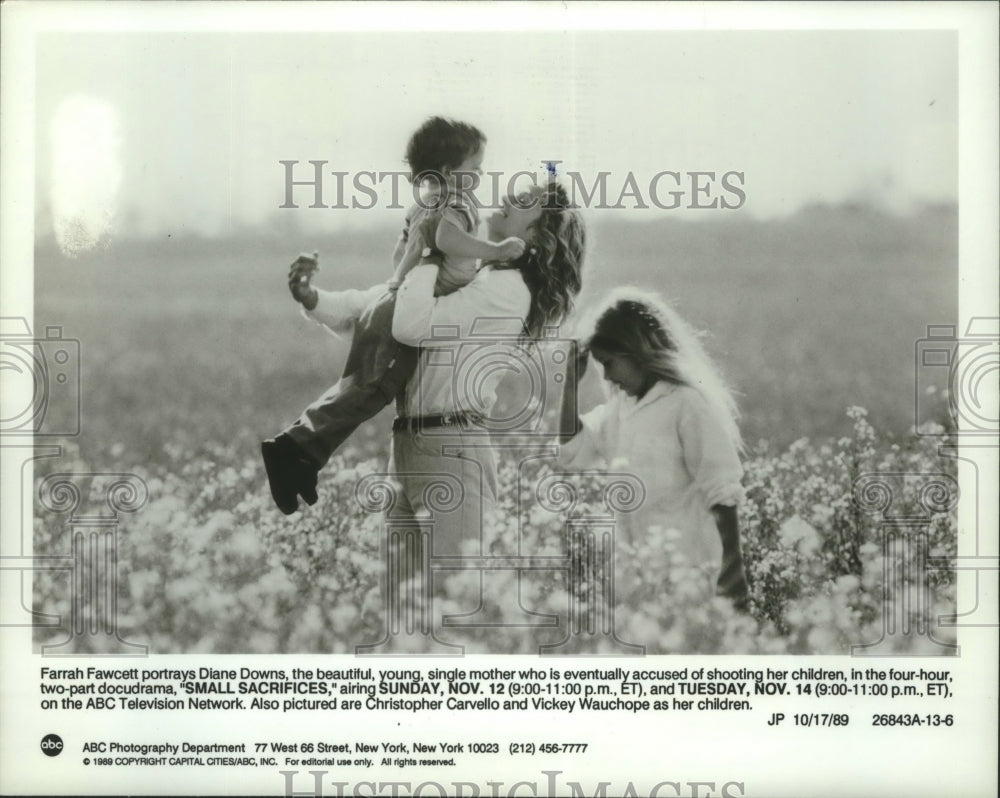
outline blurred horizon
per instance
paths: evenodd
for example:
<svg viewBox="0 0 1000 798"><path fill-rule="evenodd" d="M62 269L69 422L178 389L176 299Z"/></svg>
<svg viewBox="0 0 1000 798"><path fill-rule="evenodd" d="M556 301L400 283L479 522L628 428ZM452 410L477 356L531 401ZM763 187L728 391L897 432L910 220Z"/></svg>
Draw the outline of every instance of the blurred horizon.
<svg viewBox="0 0 1000 798"><path fill-rule="evenodd" d="M367 225L347 224L340 227L328 227L303 224L301 216L278 208L262 223L240 225L225 233L209 233L196 228L184 227L155 231L135 225L120 226L110 221L103 237L91 246L78 250L63 248L62 255L71 258L93 256L98 257L114 245L168 240L175 243L187 241L209 246L214 242L230 245L245 241L251 247L262 241L276 242L299 236L302 244L295 240L288 242L292 250L310 251L310 242L370 241L390 252L400 231L404 210L395 211L397 218L381 217L376 223ZM712 230L761 229L793 226L804 221L812 223L826 215L836 218L845 216L883 220L899 223L929 215L958 213L958 203L948 201L916 203L906 208L881 206L863 201L849 199L839 202L810 201L784 215L763 219L759 219L737 213L717 213L700 216L638 215L633 212L581 210L589 230L657 231L688 230L697 237L703 237ZM59 250L61 245L50 217L45 209L35 217L35 248L42 250ZM351 214L349 210L325 209L303 209L299 211ZM484 207L480 212L483 222L493 210Z"/></svg>
<svg viewBox="0 0 1000 798"><path fill-rule="evenodd" d="M558 160L560 173L577 172L589 187L600 172L610 173L608 198L634 205L628 174L648 205L649 180L660 172L741 172L746 201L738 211L693 209L691 186L677 210L589 210L595 217L711 219L732 216L763 220L785 218L810 205L854 203L905 214L925 204L956 203L958 106L957 37L952 31L661 31L530 31L386 33L45 33L38 37L36 64L36 216L76 249L93 245L114 225L118 236L238 235L251 228L287 225L307 233L397 225L404 211L392 208L387 185L371 211L298 208L279 210L285 199L284 160L298 161L296 179L306 179L310 160L323 160L327 193L333 192L331 172L349 173L345 200L368 198L349 184L362 171L401 172L406 141L417 125L435 113L479 125L487 137L486 172L541 174L543 161ZM668 178L659 185L665 205L674 186ZM702 200L736 198L716 188Z"/></svg>
<svg viewBox="0 0 1000 798"><path fill-rule="evenodd" d="M691 224L671 218L643 224L590 223L579 310L560 331L561 338L582 334L575 324L612 287L629 283L657 290L695 330L706 331L705 346L737 391L747 443L765 439L780 448L803 436L820 439L849 433L848 406L866 406L875 425L887 435L903 436L915 425L915 401L928 406L929 420L943 419L948 395L915 396L915 343L926 337L929 325L955 324L958 313L958 212L955 206L926 207L919 213L893 216L857 206L813 206L786 218L763 221L717 216L718 222ZM338 376L348 345L302 318L286 287L288 266L300 251L320 250L320 271L314 283L324 289L363 288L387 279L395 230L353 230L301 237L258 230L252 235L210 238L191 235L109 240L108 246L73 257L65 256L51 237L35 241L35 326L56 325L81 342L86 449L122 443L141 458L154 457L167 442L238 441L249 447L286 424ZM383 418L370 422L359 435L377 448L389 423ZM937 369L940 386L947 386L947 370ZM591 406L600 396L593 391L581 400Z"/></svg>
<svg viewBox="0 0 1000 798"><path fill-rule="evenodd" d="M37 37L35 72L35 323L59 324L81 341L88 433L96 446L111 439L150 452L179 441L242 440L250 445L284 426L339 373L347 347L302 320L287 292L287 267L300 251L320 251L319 288L360 288L384 281L405 211L404 182L396 204L384 185L374 209L310 208L312 188L296 188L297 209L285 208L284 161L323 160L324 205L334 204L332 173L401 172L407 138L429 115L440 114L476 124L486 134L485 172L542 174L543 161L558 161L557 174L578 173L587 187L608 172L608 201L626 209L583 208L588 234L581 310L615 285L631 281L660 291L695 329L710 331L706 346L741 394L745 437L786 445L800 436L840 435L851 429L844 408L863 404L886 434L905 435L913 423L914 342L958 316L958 39L955 30L462 31L294 33L44 32ZM636 209L636 192L648 204L651 177L666 172L716 172L715 189L700 195L688 184L677 210ZM737 210L687 207L739 199L721 181L735 170L747 200ZM659 192L666 205L675 186L664 179ZM367 203L367 194L348 188L345 198Z"/></svg>

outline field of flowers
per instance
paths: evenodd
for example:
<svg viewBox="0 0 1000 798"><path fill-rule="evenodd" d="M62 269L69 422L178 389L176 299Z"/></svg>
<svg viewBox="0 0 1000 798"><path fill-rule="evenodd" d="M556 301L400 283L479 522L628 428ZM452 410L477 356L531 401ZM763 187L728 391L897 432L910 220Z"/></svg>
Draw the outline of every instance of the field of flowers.
<svg viewBox="0 0 1000 798"><path fill-rule="evenodd" d="M925 567L925 559L955 555L954 462L937 454L948 424L945 392L920 397L927 435L913 434L913 346L932 325L955 317L955 210L933 209L908 220L873 218L856 211L807 213L778 224L713 224L595 232L587 290L593 296L618 279L659 287L696 326L712 331L709 346L739 390L747 452L740 519L751 601L745 615L705 592L706 575L695 573L672 550L672 529L652 529L639 547L616 546L618 569L638 575L615 625L618 640L666 653L850 653L851 646L880 643L882 651L947 652L955 631L940 619L955 612L954 572ZM385 470L387 417L366 424L322 473L319 504L288 519L271 506L257 447L259 440L279 430L336 375L344 349L297 316L284 290L287 242L176 241L164 245L134 241L73 261L41 246L36 253L36 325L57 324L80 341L83 422L80 436L63 441L64 456L36 461L36 485L52 472L134 472L145 482L149 500L136 514L121 516L117 558L118 634L157 653L350 652L385 636L385 535L380 514L365 511L354 492L360 478ZM563 569L489 572L485 620L494 625L473 629L438 628L434 634L471 652L532 653L565 637L569 608L594 608L601 573ZM548 512L529 499L550 465L509 453L500 465L501 504L488 529L492 552L563 555L571 551L566 522L603 510L601 481L582 481L574 507ZM357 235L318 248L342 254L343 262L322 261L321 285L363 285L377 269L371 236ZM54 570L34 575L34 609L62 617L62 627L38 627L39 645L65 639L70 621L70 574ZM72 550L66 516L35 507L34 554L67 555ZM434 615L470 612L479 602L478 573L450 578L435 595ZM598 652L615 645L608 636L579 634L564 651ZM518 626L525 611L560 618L559 628ZM917 518L906 541L894 537L885 518ZM73 642L79 650L101 650L109 638L85 633Z"/></svg>
<svg viewBox="0 0 1000 798"><path fill-rule="evenodd" d="M641 574L641 583L631 586L631 609L618 611L615 628L619 641L645 646L648 653L850 653L851 646L880 643L895 652L938 653L954 642L954 631L938 622L954 611L954 572L925 569L924 558L955 555L957 532L948 463L936 455L940 437L914 437L908 446L879 441L861 409L852 407L853 435L821 445L802 439L780 453L756 452L746 461L746 498L740 511L751 600L749 614L736 613L726 601L705 593L706 579L672 552L672 529L652 529L640 546L615 548L619 568ZM358 480L385 467L380 459L350 448L335 458L322 478L319 504L288 519L271 506L261 465L231 448L208 445L195 452L177 447L168 451L169 462L144 474L150 498L147 507L123 521L119 537L119 634L128 641L149 645L152 652L344 652L381 640L385 633L385 533L381 514L366 511L355 495ZM485 628L436 630L437 636L470 652L531 653L566 636L570 590L576 603L598 602L590 572L571 582L565 569L521 574L511 570L491 572ZM513 553L517 544L534 554L558 555L567 551L566 512L547 512L524 499L550 471L544 459L524 465L512 457L501 465L500 484L506 486L492 532L491 553ZM454 578L434 601L434 614L467 612L478 604L479 579ZM69 581L66 575L35 578L36 610L69 617ZM35 554L65 552L68 532L61 517L44 513L36 519ZM911 534L915 545L883 547L885 499L892 493L892 514L925 519ZM559 617L559 628L525 629L489 597L519 594L523 610ZM593 516L602 506L600 479L593 477L576 486L580 496L569 514ZM611 652L611 638L584 633L570 641L580 653ZM872 474L940 475L868 487L857 479ZM109 639L101 635L78 638L80 650L100 649ZM38 642L58 642L66 630L39 630ZM408 650L421 650L432 641L415 636ZM883 639L886 625L897 632Z"/></svg>

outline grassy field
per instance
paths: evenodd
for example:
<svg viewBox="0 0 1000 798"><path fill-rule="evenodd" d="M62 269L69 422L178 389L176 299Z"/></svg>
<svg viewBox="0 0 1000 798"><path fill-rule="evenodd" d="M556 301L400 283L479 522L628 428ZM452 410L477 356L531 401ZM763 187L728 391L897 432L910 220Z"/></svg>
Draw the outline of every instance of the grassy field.
<svg viewBox="0 0 1000 798"><path fill-rule="evenodd" d="M937 439L906 435L913 423L914 345L930 324L952 323L956 315L956 211L942 208L899 220L847 207L808 210L783 221L593 227L582 305L618 283L630 282L660 289L694 325L711 333L707 344L740 392L747 452L740 522L750 593L750 615L737 615L725 600L704 596L701 576L671 554L671 530L652 528L639 545L617 547L615 556L642 576L635 610L621 619L624 638L669 653L848 653L850 646L878 641L886 618L920 614L907 628L940 632L944 645L921 632L890 641L898 653L950 653L955 629L936 629L935 619L955 610L953 572L923 573L918 547L890 554L907 562L883 563L881 521L855 501L856 479L871 472L913 476L896 497L900 513L926 514L922 476L954 470L937 455ZM299 250L319 248L323 267L317 283L330 288L366 286L385 276L390 231L303 242L260 238L126 242L79 260L64 259L50 245L37 247L35 329L58 324L81 344L83 424L78 451L37 463L36 480L49 471L136 471L148 485L149 503L122 523L118 561L120 630L127 640L149 644L152 652L350 652L382 634L381 515L361 509L352 492L360 477L385 468L388 417L374 418L323 469L318 506L287 518L271 506L257 442L281 428L338 375L347 346L300 317L284 286L287 264ZM521 500L549 467L538 462L524 474L509 455L500 466L495 540L539 552L566 546L565 520ZM571 587L548 571L519 595L532 610L564 616ZM492 625L461 641L473 651L531 653L537 639L514 626L500 635ZM70 619L68 573L38 574L33 582L35 609ZM957 518L951 503L926 518L925 551L942 558L955 555ZM35 520L34 554L66 554L69 545L64 515L39 512ZM910 581L886 584L884 574L910 574L929 582L931 605L917 605ZM478 598L450 591L448 611L466 612ZM102 634L77 641L78 651L99 651L111 639ZM601 510L599 479L585 496L583 513ZM38 629L38 643L66 638L66 629ZM518 586L504 583L496 595L516 594Z"/></svg>
<svg viewBox="0 0 1000 798"><path fill-rule="evenodd" d="M954 322L957 308L957 212L951 208L930 209L909 218L886 217L863 208L811 208L787 219L765 223L722 221L597 225L591 229L582 306L614 284L631 283L659 289L693 325L708 333L707 344L740 394L744 439L753 446L762 438L779 448L803 436L817 439L844 434L850 426L843 412L850 404L868 408L873 425L884 434L904 434L913 423L914 342L924 335L927 325ZM319 248L322 267L316 284L329 288L366 286L386 276L392 230L343 234L336 239L280 240L271 236L227 240L175 239L117 242L104 251L73 260L62 257L51 245L39 244L36 255L36 327L55 323L81 342L84 450L95 456L112 448L124 459L155 463L167 442L184 447L206 441L252 447L258 439L278 430L337 377L348 345L301 319L283 283L287 265L299 250ZM364 428L360 439L378 449L387 429L384 416Z"/></svg>

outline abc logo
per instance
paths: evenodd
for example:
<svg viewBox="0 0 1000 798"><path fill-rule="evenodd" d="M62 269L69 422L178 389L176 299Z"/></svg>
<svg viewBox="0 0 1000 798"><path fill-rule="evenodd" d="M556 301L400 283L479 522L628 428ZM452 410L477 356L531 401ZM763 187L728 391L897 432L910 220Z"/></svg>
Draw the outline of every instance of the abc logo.
<svg viewBox="0 0 1000 798"><path fill-rule="evenodd" d="M58 756L64 748L62 738L55 734L47 734L41 741L40 745L42 752L49 756Z"/></svg>

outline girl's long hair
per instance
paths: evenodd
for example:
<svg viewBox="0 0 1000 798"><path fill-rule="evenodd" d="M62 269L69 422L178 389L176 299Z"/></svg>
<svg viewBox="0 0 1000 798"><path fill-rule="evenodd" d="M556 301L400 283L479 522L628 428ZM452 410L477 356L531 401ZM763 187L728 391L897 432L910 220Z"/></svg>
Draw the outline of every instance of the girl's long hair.
<svg viewBox="0 0 1000 798"><path fill-rule="evenodd" d="M584 223L579 212L571 202L565 189L561 184L551 181L545 186L543 194L536 198L541 204L542 214L533 224L534 237L525 254L500 268L518 268L532 297L525 324L528 338L541 338L545 328L559 325L570 312L582 285L581 277L586 239Z"/></svg>
<svg viewBox="0 0 1000 798"><path fill-rule="evenodd" d="M743 449L737 421L739 417L737 405L725 380L702 346L697 333L664 301L654 292L632 287L615 289L594 313L588 346L627 356L643 369L660 380L697 389L709 405L714 409L737 448Z"/></svg>

